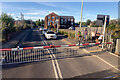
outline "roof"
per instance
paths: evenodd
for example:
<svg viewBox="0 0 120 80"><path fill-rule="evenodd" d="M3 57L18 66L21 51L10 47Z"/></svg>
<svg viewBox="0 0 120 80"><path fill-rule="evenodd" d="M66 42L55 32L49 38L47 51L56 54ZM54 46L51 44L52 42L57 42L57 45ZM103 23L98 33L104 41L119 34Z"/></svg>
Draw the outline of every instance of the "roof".
<svg viewBox="0 0 120 80"><path fill-rule="evenodd" d="M60 18L75 18L72 16L60 16Z"/></svg>
<svg viewBox="0 0 120 80"><path fill-rule="evenodd" d="M46 16L53 15L59 16L55 13L53 12L49 14Z"/></svg>
<svg viewBox="0 0 120 80"><path fill-rule="evenodd" d="M75 17L71 16L60 16L60 18L66 18L73 19ZM46 16L53 15L59 16L55 13L53 12L49 14Z"/></svg>

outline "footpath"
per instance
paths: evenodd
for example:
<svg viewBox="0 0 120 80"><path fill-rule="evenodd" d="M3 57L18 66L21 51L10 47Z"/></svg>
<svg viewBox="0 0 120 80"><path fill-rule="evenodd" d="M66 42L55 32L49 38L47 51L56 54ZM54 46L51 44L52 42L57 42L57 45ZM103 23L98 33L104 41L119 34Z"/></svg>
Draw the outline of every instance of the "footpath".
<svg viewBox="0 0 120 80"><path fill-rule="evenodd" d="M120 58L120 56L117 55L108 51L109 50L105 49L101 50L103 49L97 45L95 46L87 46L75 47L81 49L86 53L84 54L90 54L94 57L97 58L105 63L115 70L120 71L120 68L119 70L120 66L118 63L118 62ZM62 38L62 41L63 39L66 43L67 41L67 44L76 44L76 41L74 39L68 38ZM89 43L89 42L90 41L86 42ZM118 74L117 72L116 74Z"/></svg>
<svg viewBox="0 0 120 80"><path fill-rule="evenodd" d="M17 46L23 38L28 37L25 35L28 35L30 33L31 29L28 29L24 31L19 34L15 37L8 41L3 44L1 42L0 48L13 48L17 47Z"/></svg>
<svg viewBox="0 0 120 80"><path fill-rule="evenodd" d="M94 46L84 46L78 47L76 48L87 49L87 51L92 52L100 52L108 50L106 49L108 48L104 48L103 51L100 44L100 46L96 45ZM78 41L72 38L69 38L62 35L59 35L62 40L68 44L77 44L78 42ZM90 40L86 40L88 41L84 43L92 43L92 41ZM111 53L110 51L109 53ZM112 52L112 54L113 54L113 53Z"/></svg>

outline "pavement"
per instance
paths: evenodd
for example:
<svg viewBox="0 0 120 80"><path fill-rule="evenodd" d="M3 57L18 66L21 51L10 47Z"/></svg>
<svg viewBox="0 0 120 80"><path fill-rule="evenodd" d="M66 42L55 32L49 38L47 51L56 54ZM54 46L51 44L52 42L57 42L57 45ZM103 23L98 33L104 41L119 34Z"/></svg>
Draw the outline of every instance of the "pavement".
<svg viewBox="0 0 120 80"><path fill-rule="evenodd" d="M89 51L94 50L97 48L98 50L100 49L96 46L92 47L88 47L80 48L73 48L78 51L77 52L76 54L88 54L93 53L94 54L92 55L90 56L77 57L67 58L52 60L44 61L34 62L23 64L13 65L10 67L8 66L4 67L3 65L2 74L3 78L46 78L56 78L56 76L66 79L74 79L72 78L81 79L85 80L83 79L91 78L91 80L97 80L101 78L107 77L113 75L118 74L119 66L118 61L120 58L114 55L109 53L106 51L97 51L91 52ZM61 35L60 34L59 37L57 40L46 40L39 30L36 29L32 30L30 34L22 42L20 47L28 47L37 46L54 45L52 44L56 45L73 44L75 41L71 39L69 39ZM63 51L65 52L63 53L66 54L68 53L64 51L67 49L68 48L61 49L63 48L58 48L58 50ZM57 57L57 56L55 53L54 55ZM95 55L94 53L98 53L96 54ZM63 37L61 38L60 36L61 36Z"/></svg>

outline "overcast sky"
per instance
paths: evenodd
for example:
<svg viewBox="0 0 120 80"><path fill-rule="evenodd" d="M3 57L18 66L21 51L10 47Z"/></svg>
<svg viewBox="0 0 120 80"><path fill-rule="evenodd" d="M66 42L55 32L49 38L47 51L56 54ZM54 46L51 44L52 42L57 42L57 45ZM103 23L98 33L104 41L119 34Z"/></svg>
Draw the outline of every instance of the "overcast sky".
<svg viewBox="0 0 120 80"><path fill-rule="evenodd" d="M12 14L11 15L14 19L18 19L15 17L19 17L20 19L20 13L22 12L24 15L25 19L31 19L35 21L36 20L40 19L44 19L46 15L52 12L54 12L59 15L64 16L74 16L75 20L75 22L78 22L80 20L81 10L81 2L2 2L2 12L4 12L8 14ZM117 19L118 17L118 2L84 2L83 5L83 19L84 17L83 21L86 21L87 19L96 20L97 14L110 15L110 19Z"/></svg>

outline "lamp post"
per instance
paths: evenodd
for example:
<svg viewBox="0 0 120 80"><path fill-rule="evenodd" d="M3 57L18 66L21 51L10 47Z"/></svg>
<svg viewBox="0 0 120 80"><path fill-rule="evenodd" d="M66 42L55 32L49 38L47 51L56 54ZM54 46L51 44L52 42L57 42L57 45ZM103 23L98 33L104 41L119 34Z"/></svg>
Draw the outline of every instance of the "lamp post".
<svg viewBox="0 0 120 80"><path fill-rule="evenodd" d="M57 27L57 34L59 32L58 25L58 19L56 19Z"/></svg>

